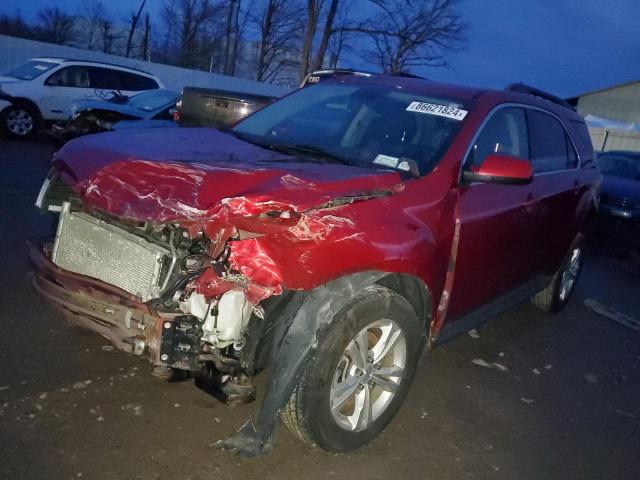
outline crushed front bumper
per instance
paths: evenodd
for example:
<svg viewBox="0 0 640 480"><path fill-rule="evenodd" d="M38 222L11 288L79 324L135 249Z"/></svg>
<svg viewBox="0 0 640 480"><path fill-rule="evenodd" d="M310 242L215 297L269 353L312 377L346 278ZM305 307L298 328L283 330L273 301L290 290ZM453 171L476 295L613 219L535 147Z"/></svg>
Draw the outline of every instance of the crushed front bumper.
<svg viewBox="0 0 640 480"><path fill-rule="evenodd" d="M47 254L47 248L42 248L29 242L29 258L33 269L30 274L33 287L38 293L71 322L100 334L110 340L117 348L135 355L144 355L155 364L167 364L160 360L162 343L163 325L167 322L173 322L175 315L162 315L151 311L148 306L135 297L118 288L95 279L61 269L52 262Z"/></svg>

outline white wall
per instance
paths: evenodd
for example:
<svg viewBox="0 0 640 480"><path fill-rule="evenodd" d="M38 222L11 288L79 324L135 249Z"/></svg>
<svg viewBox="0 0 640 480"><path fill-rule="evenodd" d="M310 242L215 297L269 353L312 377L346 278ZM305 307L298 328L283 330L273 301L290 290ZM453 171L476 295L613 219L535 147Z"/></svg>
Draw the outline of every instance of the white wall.
<svg viewBox="0 0 640 480"><path fill-rule="evenodd" d="M11 67L32 58L39 57L58 57L105 62L139 69L153 74L160 78L167 88L179 90L186 86L192 86L225 89L239 92L261 94L275 96L282 96L290 91L285 87L244 79L149 62L105 54L101 52L93 51L0 35L0 73Z"/></svg>

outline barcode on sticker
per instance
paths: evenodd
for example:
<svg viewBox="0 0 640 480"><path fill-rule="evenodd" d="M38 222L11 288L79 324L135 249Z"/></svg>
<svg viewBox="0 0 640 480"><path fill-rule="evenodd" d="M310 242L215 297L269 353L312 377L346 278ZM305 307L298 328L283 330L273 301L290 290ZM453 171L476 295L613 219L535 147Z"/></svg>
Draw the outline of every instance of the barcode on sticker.
<svg viewBox="0 0 640 480"><path fill-rule="evenodd" d="M444 117L454 119L460 121L464 119L468 111L454 107L444 105L413 101L406 109L408 111L422 113Z"/></svg>

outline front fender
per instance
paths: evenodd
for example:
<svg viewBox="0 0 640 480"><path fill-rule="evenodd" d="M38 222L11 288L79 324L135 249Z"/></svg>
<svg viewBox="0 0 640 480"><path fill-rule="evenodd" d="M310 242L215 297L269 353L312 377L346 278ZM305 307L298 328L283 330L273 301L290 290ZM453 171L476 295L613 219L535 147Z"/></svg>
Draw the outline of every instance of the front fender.
<svg viewBox="0 0 640 480"><path fill-rule="evenodd" d="M295 311L289 312L291 320L285 319L285 326L282 338L278 344L265 396L260 407L256 424L250 418L236 434L218 443L219 448L230 450L245 456L257 456L269 452L273 443L273 435L279 411L285 406L293 392L302 372L302 368L317 345L317 336L319 332L330 325L337 312L351 301L357 294L385 276L385 273L375 271L358 273L337 279L320 286L308 292L299 292L300 297L291 300L289 305L293 305Z"/></svg>

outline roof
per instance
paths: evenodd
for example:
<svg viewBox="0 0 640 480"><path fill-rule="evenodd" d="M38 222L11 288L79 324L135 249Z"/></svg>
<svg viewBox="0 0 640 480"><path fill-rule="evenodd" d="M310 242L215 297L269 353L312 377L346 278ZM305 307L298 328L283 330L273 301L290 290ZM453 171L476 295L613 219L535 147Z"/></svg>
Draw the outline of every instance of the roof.
<svg viewBox="0 0 640 480"><path fill-rule="evenodd" d="M143 74L151 76L155 76L152 73L133 67L123 65L119 65L110 63L93 60L79 59L66 58L44 57L32 58L32 60L39 61L54 63L59 64L67 62L90 63L92 64L105 65Z"/></svg>
<svg viewBox="0 0 640 480"><path fill-rule="evenodd" d="M38 58L31 59L33 60L59 64L62 63L68 59L63 58L45 57L38 57Z"/></svg>

